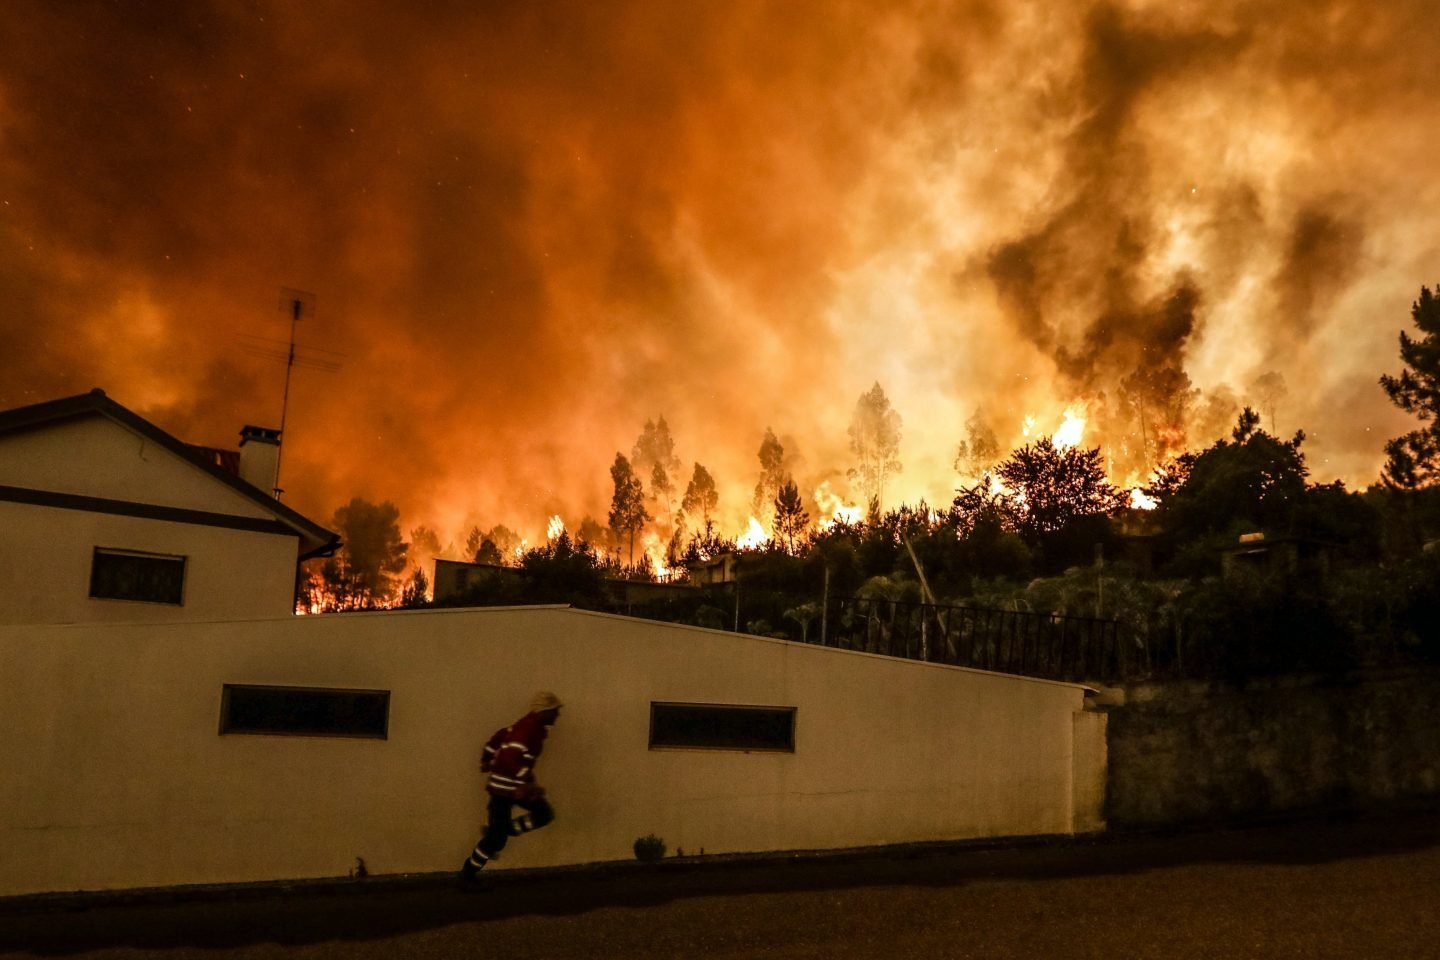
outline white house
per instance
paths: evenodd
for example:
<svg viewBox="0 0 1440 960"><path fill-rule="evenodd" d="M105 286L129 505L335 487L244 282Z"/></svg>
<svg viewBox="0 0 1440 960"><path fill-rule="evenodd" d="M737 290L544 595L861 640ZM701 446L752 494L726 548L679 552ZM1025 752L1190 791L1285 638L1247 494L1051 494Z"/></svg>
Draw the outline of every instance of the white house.
<svg viewBox="0 0 1440 960"><path fill-rule="evenodd" d="M538 767L560 815L556 823L507 849L502 868L628 859L636 839L653 832L677 851L719 853L816 849L970 838L1079 833L1102 830L1106 767L1105 714L1089 709L1084 686L554 607L389 611L331 616L292 616L296 562L335 548L338 538L275 500L275 432L247 428L239 455L187 445L98 392L0 413L0 730L0 895L336 876L363 860L373 874L454 870L475 841L486 805L477 751L491 731L515 719L536 689L556 690L567 709Z"/></svg>
<svg viewBox="0 0 1440 960"><path fill-rule="evenodd" d="M238 453L188 445L96 390L90 393L0 412L0 584L0 624L207 620L281 616L293 611L298 562L336 549L339 537L274 499L279 436L276 431L246 426Z"/></svg>

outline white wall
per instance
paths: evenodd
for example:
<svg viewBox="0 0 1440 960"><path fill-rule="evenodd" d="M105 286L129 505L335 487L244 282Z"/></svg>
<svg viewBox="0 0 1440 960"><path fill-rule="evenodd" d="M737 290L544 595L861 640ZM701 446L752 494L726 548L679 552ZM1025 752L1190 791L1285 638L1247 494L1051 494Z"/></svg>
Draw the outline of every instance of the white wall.
<svg viewBox="0 0 1440 960"><path fill-rule="evenodd" d="M57 623L227 619L283 616L293 611L299 535L265 533L0 501L0 623ZM95 416L0 437L0 485L209 512L250 520L274 520L272 513L169 451L106 418ZM89 588L94 547L118 548L187 557L183 606L89 598Z"/></svg>
<svg viewBox="0 0 1440 960"><path fill-rule="evenodd" d="M0 623L57 623L204 620L285 616L293 611L298 537L5 502L0 503ZM90 598L89 590L94 547L125 549L186 557L184 605Z"/></svg>
<svg viewBox="0 0 1440 960"><path fill-rule="evenodd" d="M273 515L257 503L220 482L158 444L105 417L93 416L0 437L0 484L86 496L154 504L261 519L273 519Z"/></svg>
<svg viewBox="0 0 1440 960"><path fill-rule="evenodd" d="M1064 833L1098 824L1098 798L1075 782L1103 782L1103 741L1075 750L1081 687L557 608L393 612L220 623L0 627L0 661L6 665L7 695L0 698L0 894L343 875L360 855L373 873L436 871L458 868L480 829L485 799L476 757L488 733L520 715L535 688L554 689L567 703L537 769L560 815L554 826L513 841L499 868L628 859L635 838L653 832L690 854L816 848L1007 835ZM221 687L226 682L392 690L387 741L217 735ZM648 750L649 704L653 700L797 707L795 754Z"/></svg>

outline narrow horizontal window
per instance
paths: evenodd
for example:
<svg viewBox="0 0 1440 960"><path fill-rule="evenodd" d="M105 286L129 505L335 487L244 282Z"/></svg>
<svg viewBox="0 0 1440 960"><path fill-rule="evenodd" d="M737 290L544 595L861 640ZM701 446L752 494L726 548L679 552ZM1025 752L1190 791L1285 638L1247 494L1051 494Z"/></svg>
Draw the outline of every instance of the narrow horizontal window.
<svg viewBox="0 0 1440 960"><path fill-rule="evenodd" d="M220 734L256 734L387 739L390 691L375 691L225 684L222 695Z"/></svg>
<svg viewBox="0 0 1440 960"><path fill-rule="evenodd" d="M90 597L98 599L113 599L179 605L183 604L186 557L173 556L96 547L93 554L90 587Z"/></svg>
<svg viewBox="0 0 1440 960"><path fill-rule="evenodd" d="M668 703L651 702L650 748L680 747L724 750L794 752L795 708L735 705Z"/></svg>

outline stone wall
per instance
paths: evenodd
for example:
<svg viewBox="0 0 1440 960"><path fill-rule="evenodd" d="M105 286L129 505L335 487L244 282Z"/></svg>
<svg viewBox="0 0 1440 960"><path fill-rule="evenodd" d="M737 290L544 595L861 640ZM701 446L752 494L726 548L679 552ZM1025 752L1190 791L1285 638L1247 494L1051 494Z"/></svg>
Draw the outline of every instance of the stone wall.
<svg viewBox="0 0 1440 960"><path fill-rule="evenodd" d="M1110 827L1120 829L1238 818L1311 808L1364 808L1440 798L1440 669L1419 669L1329 678L1291 678L1250 685L1244 691L1184 683L1138 685L1127 689L1109 715L1109 753L1106 817Z"/></svg>

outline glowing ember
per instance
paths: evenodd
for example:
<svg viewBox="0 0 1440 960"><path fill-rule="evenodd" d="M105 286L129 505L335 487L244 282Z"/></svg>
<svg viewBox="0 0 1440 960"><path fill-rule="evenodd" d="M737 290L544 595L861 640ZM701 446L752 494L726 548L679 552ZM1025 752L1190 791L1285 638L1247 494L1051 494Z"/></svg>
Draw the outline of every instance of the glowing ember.
<svg viewBox="0 0 1440 960"><path fill-rule="evenodd" d="M737 546L743 549L755 549L762 546L771 539L757 518L750 516L747 530L735 539Z"/></svg>
<svg viewBox="0 0 1440 960"><path fill-rule="evenodd" d="M1022 425L1022 435L1027 438L1031 436L1036 424L1036 418L1032 415L1027 415L1024 419Z"/></svg>
<svg viewBox="0 0 1440 960"><path fill-rule="evenodd" d="M856 524L863 518L864 512L862 506L846 504L842 498L831 491L828 480L814 490L813 496L819 511L818 527L822 530L829 529L839 523Z"/></svg>
<svg viewBox="0 0 1440 960"><path fill-rule="evenodd" d="M547 531L547 540L552 541L558 539L565 530L565 525L561 517L558 514L551 517L548 522Z"/></svg>
<svg viewBox="0 0 1440 960"><path fill-rule="evenodd" d="M1081 441L1086 424L1085 419L1077 414L1076 408L1072 407L1065 410L1063 424L1054 432L1053 443L1058 448L1066 448L1078 446Z"/></svg>
<svg viewBox="0 0 1440 960"><path fill-rule="evenodd" d="M1145 494L1139 487L1130 489L1130 507L1143 510L1153 510L1158 506L1158 502L1153 498Z"/></svg>

